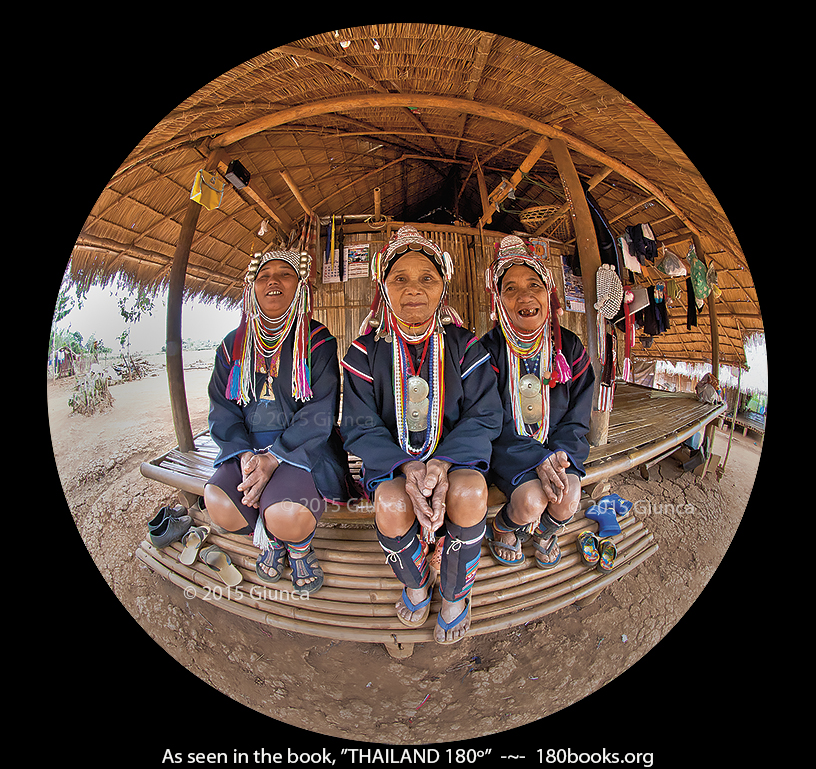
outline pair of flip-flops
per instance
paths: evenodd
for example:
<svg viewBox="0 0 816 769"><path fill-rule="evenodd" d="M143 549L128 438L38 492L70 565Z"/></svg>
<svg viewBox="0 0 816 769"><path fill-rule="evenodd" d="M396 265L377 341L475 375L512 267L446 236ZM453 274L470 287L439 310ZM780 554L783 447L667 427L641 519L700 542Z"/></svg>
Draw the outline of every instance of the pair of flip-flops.
<svg viewBox="0 0 816 769"><path fill-rule="evenodd" d="M406 588L403 588L402 601L408 610L414 613L422 610L422 614L412 621L406 620L398 613L397 617L401 623L409 627L417 627L425 623L430 613L430 604L432 599L434 587L434 579L432 575L427 597L423 600L415 604L408 598ZM442 618L441 613L437 617L437 625L445 632L455 628L467 620L470 615L471 609L470 597L467 597L465 607L459 614L448 623ZM465 636L464 634L449 640L436 641L442 645L450 645L460 642Z"/></svg>
<svg viewBox="0 0 816 769"><path fill-rule="evenodd" d="M612 540L607 538L602 538L590 531L582 531L576 541L578 552L583 562L589 566L593 566L602 573L608 573L614 568L617 552L616 546Z"/></svg>
<svg viewBox="0 0 816 769"><path fill-rule="evenodd" d="M526 557L521 551L523 544L531 537L525 530L514 532L516 538L512 544L507 544L496 539L494 530L491 525L487 530L485 538L489 549L496 561L503 565L510 566L517 566L525 563ZM560 564L562 555L560 549L555 559L549 560L553 551L558 545L556 532L547 539L547 544L544 544L544 540L540 537L532 535L533 547L536 552L535 562L537 567L544 570L551 570ZM511 551L517 554L521 552L521 557L514 560L508 559L502 556L497 552L497 548Z"/></svg>
<svg viewBox="0 0 816 769"><path fill-rule="evenodd" d="M183 548L179 556L179 561L185 565L192 565L198 557L227 587L235 587L242 582L243 578L239 570L233 565L229 555L215 545L202 547L210 532L210 526L194 526L180 539Z"/></svg>

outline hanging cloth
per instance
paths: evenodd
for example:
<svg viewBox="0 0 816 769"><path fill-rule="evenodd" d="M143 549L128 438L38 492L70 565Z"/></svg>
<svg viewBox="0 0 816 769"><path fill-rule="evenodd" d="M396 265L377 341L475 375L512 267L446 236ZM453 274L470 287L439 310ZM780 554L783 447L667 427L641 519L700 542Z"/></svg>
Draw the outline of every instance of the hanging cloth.
<svg viewBox="0 0 816 769"><path fill-rule="evenodd" d="M602 264L596 274L596 290L597 300L594 306L597 312L597 328L599 357L603 364L603 368L598 397L597 409L601 411L611 411L613 403L616 366L616 344L614 327L606 322L615 318L619 311L624 297L623 288L619 277L611 265Z"/></svg>
<svg viewBox="0 0 816 769"><path fill-rule="evenodd" d="M686 280L687 306L687 330L691 330L693 327L697 327L697 319L696 304L694 296L694 292L692 278L688 277Z"/></svg>
<svg viewBox="0 0 816 769"><path fill-rule="evenodd" d="M687 259L691 266L691 278L697 307L701 309L710 292L710 287L708 283L706 266L702 259L697 256L693 243L688 248Z"/></svg>

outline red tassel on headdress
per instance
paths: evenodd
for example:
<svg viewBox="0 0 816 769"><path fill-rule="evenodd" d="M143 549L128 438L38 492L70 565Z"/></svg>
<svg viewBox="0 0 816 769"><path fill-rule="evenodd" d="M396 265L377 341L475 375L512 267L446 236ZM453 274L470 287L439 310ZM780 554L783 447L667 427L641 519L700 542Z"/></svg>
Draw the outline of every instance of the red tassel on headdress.
<svg viewBox="0 0 816 769"><path fill-rule="evenodd" d="M562 345L560 324L557 311L561 309L555 287L552 288L550 296L550 314L553 333L553 341L555 352L553 367L556 373L558 383L564 383L570 381L572 377L572 371L562 351Z"/></svg>
<svg viewBox="0 0 816 769"><path fill-rule="evenodd" d="M226 387L225 396L230 400L237 401L240 394L241 366L242 349L246 332L247 322L246 314L242 312L242 318L233 343L231 354L232 364Z"/></svg>

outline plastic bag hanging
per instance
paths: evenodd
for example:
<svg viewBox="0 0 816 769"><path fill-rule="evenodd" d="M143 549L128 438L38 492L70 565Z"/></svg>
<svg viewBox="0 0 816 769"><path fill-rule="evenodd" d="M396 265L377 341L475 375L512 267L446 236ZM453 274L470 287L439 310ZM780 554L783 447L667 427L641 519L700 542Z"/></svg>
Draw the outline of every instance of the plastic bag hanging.
<svg viewBox="0 0 816 769"><path fill-rule="evenodd" d="M219 207L221 203L226 182L216 173L207 171L200 168L195 177L190 197L193 201L198 203L208 210L212 210Z"/></svg>

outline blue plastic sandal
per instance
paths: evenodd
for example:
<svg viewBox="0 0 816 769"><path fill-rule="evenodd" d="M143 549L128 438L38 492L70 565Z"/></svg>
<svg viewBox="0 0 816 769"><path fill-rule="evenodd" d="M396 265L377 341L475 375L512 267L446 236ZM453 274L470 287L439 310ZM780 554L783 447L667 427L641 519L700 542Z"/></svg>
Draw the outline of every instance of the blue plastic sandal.
<svg viewBox="0 0 816 769"><path fill-rule="evenodd" d="M598 534L599 538L607 538L621 533L621 528L617 520L616 515L612 506L603 506L599 503L590 507L585 513L585 517L596 522L600 525Z"/></svg>
<svg viewBox="0 0 816 769"><path fill-rule="evenodd" d="M292 569L292 578L293 590L300 594L312 594L321 588L324 582L324 574L318 562L317 556L313 548L310 547L306 556L302 558L289 558L289 562ZM297 579L306 579L314 577L313 581L304 585L297 585Z"/></svg>
<svg viewBox="0 0 816 769"><path fill-rule="evenodd" d="M256 560L255 570L258 577L263 581L269 583L276 583L281 578L285 562L286 548L282 545L277 545L273 544L259 555ZM261 568L263 565L266 569Z"/></svg>
<svg viewBox="0 0 816 769"><path fill-rule="evenodd" d="M441 611L437 618L437 624L442 630L446 632L456 627L468 618L470 614L471 605L470 596L466 600L466 606L458 616L449 622L442 620ZM452 640L436 641L442 645L450 645L459 642L464 638L466 634Z"/></svg>
<svg viewBox="0 0 816 769"><path fill-rule="evenodd" d="M406 620L398 613L397 617L402 624L409 627L415 627L421 625L427 620L430 610L430 605L433 593L433 583L429 585L428 595L424 600L415 604L407 597L407 588L404 587L402 593L402 600L406 608L413 613L423 609L425 610L420 618L412 621Z"/></svg>
<svg viewBox="0 0 816 769"><path fill-rule="evenodd" d="M598 503L602 508L607 507L611 507L618 516L625 516L633 506L632 502L624 499L614 492L613 494L607 495L601 498Z"/></svg>

